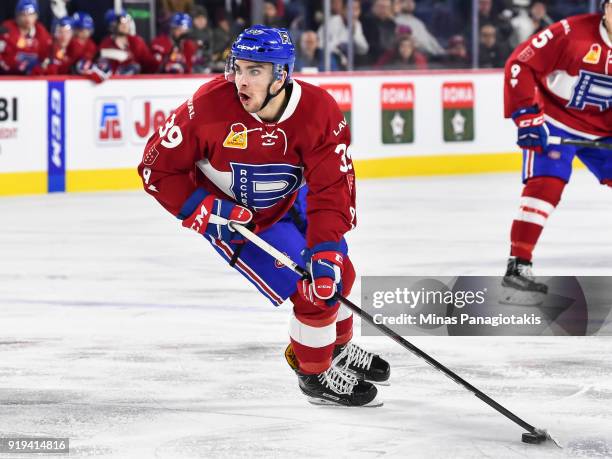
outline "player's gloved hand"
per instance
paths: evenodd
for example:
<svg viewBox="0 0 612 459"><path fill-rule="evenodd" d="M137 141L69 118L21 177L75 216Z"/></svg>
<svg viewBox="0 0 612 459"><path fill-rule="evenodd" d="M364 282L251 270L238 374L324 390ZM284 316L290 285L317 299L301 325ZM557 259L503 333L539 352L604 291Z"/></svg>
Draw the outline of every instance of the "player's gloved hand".
<svg viewBox="0 0 612 459"><path fill-rule="evenodd" d="M548 143L548 132L544 123L544 114L542 110L536 106L532 106L518 110L511 115L518 128L518 136L517 145L523 149L532 150L538 153L543 152Z"/></svg>
<svg viewBox="0 0 612 459"><path fill-rule="evenodd" d="M248 209L226 200L219 198L212 194L208 194L198 205L195 210L191 215L184 219L182 225L195 231L201 234L208 234L227 243L236 244L244 243L244 239L242 235L231 228L228 224L230 222L245 225L249 224L253 217L252 212ZM218 220L214 217L220 217L224 220Z"/></svg>
<svg viewBox="0 0 612 459"><path fill-rule="evenodd" d="M342 279L344 255L341 251L340 243L336 242L325 242L316 245L311 249L305 249L302 254L312 280L299 280L297 285L299 293L303 298L321 308L332 307L337 304L337 300L331 299L337 292L342 293Z"/></svg>

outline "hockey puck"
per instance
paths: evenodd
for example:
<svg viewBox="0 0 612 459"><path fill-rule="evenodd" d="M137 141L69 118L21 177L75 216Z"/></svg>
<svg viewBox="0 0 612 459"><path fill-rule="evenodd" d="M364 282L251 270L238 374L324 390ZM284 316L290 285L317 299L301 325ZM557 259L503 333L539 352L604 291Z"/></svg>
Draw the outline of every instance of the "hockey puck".
<svg viewBox="0 0 612 459"><path fill-rule="evenodd" d="M522 434L522 442L530 444L539 444L545 441L546 441L547 437L545 432L540 431L536 431L534 432L527 432Z"/></svg>

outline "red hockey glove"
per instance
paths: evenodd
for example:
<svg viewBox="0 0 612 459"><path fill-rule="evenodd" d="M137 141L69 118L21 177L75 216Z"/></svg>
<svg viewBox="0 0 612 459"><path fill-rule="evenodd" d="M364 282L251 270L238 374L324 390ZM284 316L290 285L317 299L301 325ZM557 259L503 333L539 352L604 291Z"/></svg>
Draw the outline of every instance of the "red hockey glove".
<svg viewBox="0 0 612 459"><path fill-rule="evenodd" d="M518 128L518 136L517 145L523 149L535 151L537 153L542 153L548 144L548 133L544 123L544 112L536 106L529 107L521 109L512 114L513 119Z"/></svg>
<svg viewBox="0 0 612 459"><path fill-rule="evenodd" d="M334 242L325 242L317 245L311 249L306 249L302 255L305 261L312 280L299 280L297 285L299 293L303 298L321 308L333 307L339 302L333 298L337 292L342 293L342 279L344 256L340 249L340 243Z"/></svg>
<svg viewBox="0 0 612 459"><path fill-rule="evenodd" d="M208 194L198 205L195 210L191 215L184 219L182 225L195 231L201 234L207 234L225 242L235 244L245 243L242 235L232 229L228 224L229 222L246 225L254 218L252 212L248 209L226 200L218 198L212 194Z"/></svg>

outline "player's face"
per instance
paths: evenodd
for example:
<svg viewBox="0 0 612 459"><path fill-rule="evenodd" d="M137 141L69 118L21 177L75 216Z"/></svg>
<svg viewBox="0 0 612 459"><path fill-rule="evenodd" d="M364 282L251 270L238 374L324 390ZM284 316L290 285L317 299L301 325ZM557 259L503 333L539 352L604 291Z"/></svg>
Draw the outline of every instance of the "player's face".
<svg viewBox="0 0 612 459"><path fill-rule="evenodd" d="M38 16L36 13L24 13L17 15L16 19L19 26L24 29L31 29L35 26Z"/></svg>
<svg viewBox="0 0 612 459"><path fill-rule="evenodd" d="M71 39L72 39L73 33L72 29L69 27L65 27L61 28L58 28L55 33L56 42L61 46L63 47L67 46Z"/></svg>
<svg viewBox="0 0 612 459"><path fill-rule="evenodd" d="M608 32L612 37L612 3L607 3L605 5L604 14L604 18L605 24Z"/></svg>
<svg viewBox="0 0 612 459"><path fill-rule="evenodd" d="M273 65L269 63L252 62L243 60L236 60L234 68L235 74L235 84L238 92L238 96L245 110L251 113L255 113L260 110L268 93L268 88L273 79ZM275 81L269 90L274 93L280 89L281 82Z"/></svg>
<svg viewBox="0 0 612 459"><path fill-rule="evenodd" d="M79 29L76 31L76 35L79 40L85 41L90 38L92 34L90 29Z"/></svg>

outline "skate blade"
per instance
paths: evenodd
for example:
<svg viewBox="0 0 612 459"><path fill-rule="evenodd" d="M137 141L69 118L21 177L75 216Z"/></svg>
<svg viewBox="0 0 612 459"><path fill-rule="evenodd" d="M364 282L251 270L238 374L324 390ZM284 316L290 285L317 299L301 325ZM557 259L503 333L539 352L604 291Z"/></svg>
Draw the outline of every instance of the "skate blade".
<svg viewBox="0 0 612 459"><path fill-rule="evenodd" d="M498 303L505 305L530 306L540 306L544 301L546 294L539 292L520 291L510 287L503 287L501 297Z"/></svg>
<svg viewBox="0 0 612 459"><path fill-rule="evenodd" d="M313 405L322 406L329 406L345 408L368 408L381 407L385 403L378 399L378 396L368 403L364 405L356 406L350 406L342 404L329 400L317 397L307 396L307 401Z"/></svg>

